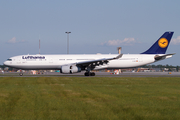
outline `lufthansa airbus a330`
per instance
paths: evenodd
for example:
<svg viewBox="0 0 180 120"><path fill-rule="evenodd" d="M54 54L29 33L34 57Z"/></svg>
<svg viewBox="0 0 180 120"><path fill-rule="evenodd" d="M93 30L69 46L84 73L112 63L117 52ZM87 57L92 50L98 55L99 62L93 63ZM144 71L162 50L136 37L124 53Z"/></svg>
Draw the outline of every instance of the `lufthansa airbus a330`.
<svg viewBox="0 0 180 120"><path fill-rule="evenodd" d="M174 32L165 32L148 50L142 53L138 54L99 54L79 55L70 55L72 54L64 55L21 55L12 57L8 59L4 63L4 65L15 68L23 70L60 70L60 73L69 74L75 73L83 71L87 71L83 74L86 76L95 76L95 72L91 72L92 70L107 69L116 69L131 68L140 66L148 64L172 57L173 54L165 54L171 40L172 36ZM21 76L24 73L20 73Z"/></svg>

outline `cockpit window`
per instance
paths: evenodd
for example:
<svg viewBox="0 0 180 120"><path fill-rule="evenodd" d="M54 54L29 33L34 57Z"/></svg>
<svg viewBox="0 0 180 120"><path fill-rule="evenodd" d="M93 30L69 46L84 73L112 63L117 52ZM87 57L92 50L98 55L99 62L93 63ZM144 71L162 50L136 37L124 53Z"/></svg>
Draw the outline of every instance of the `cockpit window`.
<svg viewBox="0 0 180 120"><path fill-rule="evenodd" d="M7 59L7 61L12 61L12 59Z"/></svg>

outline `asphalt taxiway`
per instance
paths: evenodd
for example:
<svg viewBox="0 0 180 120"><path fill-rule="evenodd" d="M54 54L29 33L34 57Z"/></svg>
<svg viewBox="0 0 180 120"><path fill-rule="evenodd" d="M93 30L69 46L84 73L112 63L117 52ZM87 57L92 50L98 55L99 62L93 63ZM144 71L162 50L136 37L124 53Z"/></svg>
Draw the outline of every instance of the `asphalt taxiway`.
<svg viewBox="0 0 180 120"><path fill-rule="evenodd" d="M107 72L95 72L96 76L88 76L90 77L180 77L180 72L125 72L118 74L114 74ZM46 72L43 74L37 74L33 75L33 74L26 73L25 72L23 76L20 76L21 77L54 77L52 76L59 77L88 77L86 76L84 76L84 72L77 73L73 74L63 74L56 72ZM13 72L6 72L3 74L4 73L0 73L0 77L19 77L19 76L19 73L15 72L11 73Z"/></svg>

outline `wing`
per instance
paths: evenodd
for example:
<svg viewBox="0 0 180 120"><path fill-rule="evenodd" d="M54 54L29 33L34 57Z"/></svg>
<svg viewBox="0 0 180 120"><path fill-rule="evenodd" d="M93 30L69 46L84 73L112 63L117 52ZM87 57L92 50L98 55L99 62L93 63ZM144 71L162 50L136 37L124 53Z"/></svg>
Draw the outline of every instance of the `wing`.
<svg viewBox="0 0 180 120"><path fill-rule="evenodd" d="M112 58L105 58L94 60L88 61L78 62L72 65L75 65L81 67L82 70L85 70L85 68L89 67L91 70L95 68L95 66L97 66L101 65L106 64L111 60L118 59L122 57L124 55L122 54L121 54L117 56Z"/></svg>

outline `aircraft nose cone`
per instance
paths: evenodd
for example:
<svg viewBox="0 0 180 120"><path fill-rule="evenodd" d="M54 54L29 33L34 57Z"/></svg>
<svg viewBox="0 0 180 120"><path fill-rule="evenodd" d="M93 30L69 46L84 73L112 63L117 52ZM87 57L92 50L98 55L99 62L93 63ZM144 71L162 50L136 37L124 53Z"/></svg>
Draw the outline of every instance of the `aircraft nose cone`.
<svg viewBox="0 0 180 120"><path fill-rule="evenodd" d="M3 65L7 65L7 61L6 60L3 64Z"/></svg>

